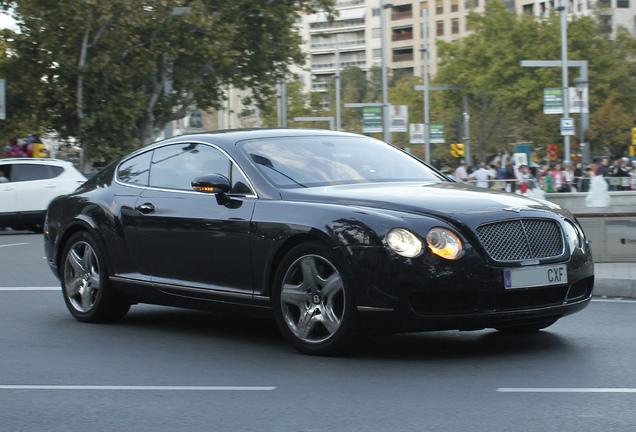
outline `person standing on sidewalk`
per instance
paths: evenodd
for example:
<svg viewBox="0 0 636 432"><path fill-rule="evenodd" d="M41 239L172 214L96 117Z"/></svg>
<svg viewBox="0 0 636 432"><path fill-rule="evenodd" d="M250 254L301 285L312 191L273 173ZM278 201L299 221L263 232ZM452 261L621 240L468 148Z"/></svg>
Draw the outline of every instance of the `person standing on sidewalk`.
<svg viewBox="0 0 636 432"><path fill-rule="evenodd" d="M489 180L495 176L491 172L486 169L484 163L480 163L479 168L471 174L469 176L470 179L476 180L476 186L484 188L489 188Z"/></svg>

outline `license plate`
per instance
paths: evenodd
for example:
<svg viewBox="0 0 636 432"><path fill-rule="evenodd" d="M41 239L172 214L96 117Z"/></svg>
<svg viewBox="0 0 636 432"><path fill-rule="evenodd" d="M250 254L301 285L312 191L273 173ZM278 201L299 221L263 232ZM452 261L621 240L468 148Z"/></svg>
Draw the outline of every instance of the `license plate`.
<svg viewBox="0 0 636 432"><path fill-rule="evenodd" d="M527 288L543 286L560 285L567 283L567 272L566 265L555 265L551 266L546 266L510 269L504 270L504 281L506 289Z"/></svg>

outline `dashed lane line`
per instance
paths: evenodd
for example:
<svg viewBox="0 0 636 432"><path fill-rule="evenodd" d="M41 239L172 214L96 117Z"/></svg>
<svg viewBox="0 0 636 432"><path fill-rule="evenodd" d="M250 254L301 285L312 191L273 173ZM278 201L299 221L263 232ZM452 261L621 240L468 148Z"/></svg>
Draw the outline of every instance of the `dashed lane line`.
<svg viewBox="0 0 636 432"><path fill-rule="evenodd" d="M277 388L273 386L125 386L103 385L0 385L0 390L89 390L98 391L102 390L113 391L271 391Z"/></svg>
<svg viewBox="0 0 636 432"><path fill-rule="evenodd" d="M636 388L497 388L497 392L508 393L636 393Z"/></svg>
<svg viewBox="0 0 636 432"><path fill-rule="evenodd" d="M57 291L61 290L61 287L57 286L51 286L49 287L0 287L0 291Z"/></svg>

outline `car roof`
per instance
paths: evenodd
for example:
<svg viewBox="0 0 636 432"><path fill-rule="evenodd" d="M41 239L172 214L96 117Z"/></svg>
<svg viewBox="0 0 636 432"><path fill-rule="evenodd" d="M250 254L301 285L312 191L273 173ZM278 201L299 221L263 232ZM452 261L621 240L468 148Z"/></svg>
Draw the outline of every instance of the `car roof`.
<svg viewBox="0 0 636 432"><path fill-rule="evenodd" d="M73 165L72 162L64 160L59 159L43 158L3 158L5 159L0 159L0 163L29 163L42 164L65 165Z"/></svg>
<svg viewBox="0 0 636 432"><path fill-rule="evenodd" d="M231 144L244 140L280 137L325 136L361 136L351 133L319 129L295 128L252 128L250 129L239 129L212 131L182 135L156 142L148 145L138 150L147 150L158 147L173 142L180 142L187 140L205 141L210 143Z"/></svg>

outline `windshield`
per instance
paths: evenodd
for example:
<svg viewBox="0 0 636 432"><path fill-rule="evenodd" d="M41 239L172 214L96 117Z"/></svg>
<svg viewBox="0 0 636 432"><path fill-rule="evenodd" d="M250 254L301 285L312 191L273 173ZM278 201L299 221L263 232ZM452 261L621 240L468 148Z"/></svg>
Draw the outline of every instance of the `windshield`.
<svg viewBox="0 0 636 432"><path fill-rule="evenodd" d="M347 137L337 136L302 136L248 140L239 144L242 149L264 175L275 185L282 188L299 187L312 187L338 184L407 181L443 181L442 177L416 159L396 148L374 139L358 136Z"/></svg>

